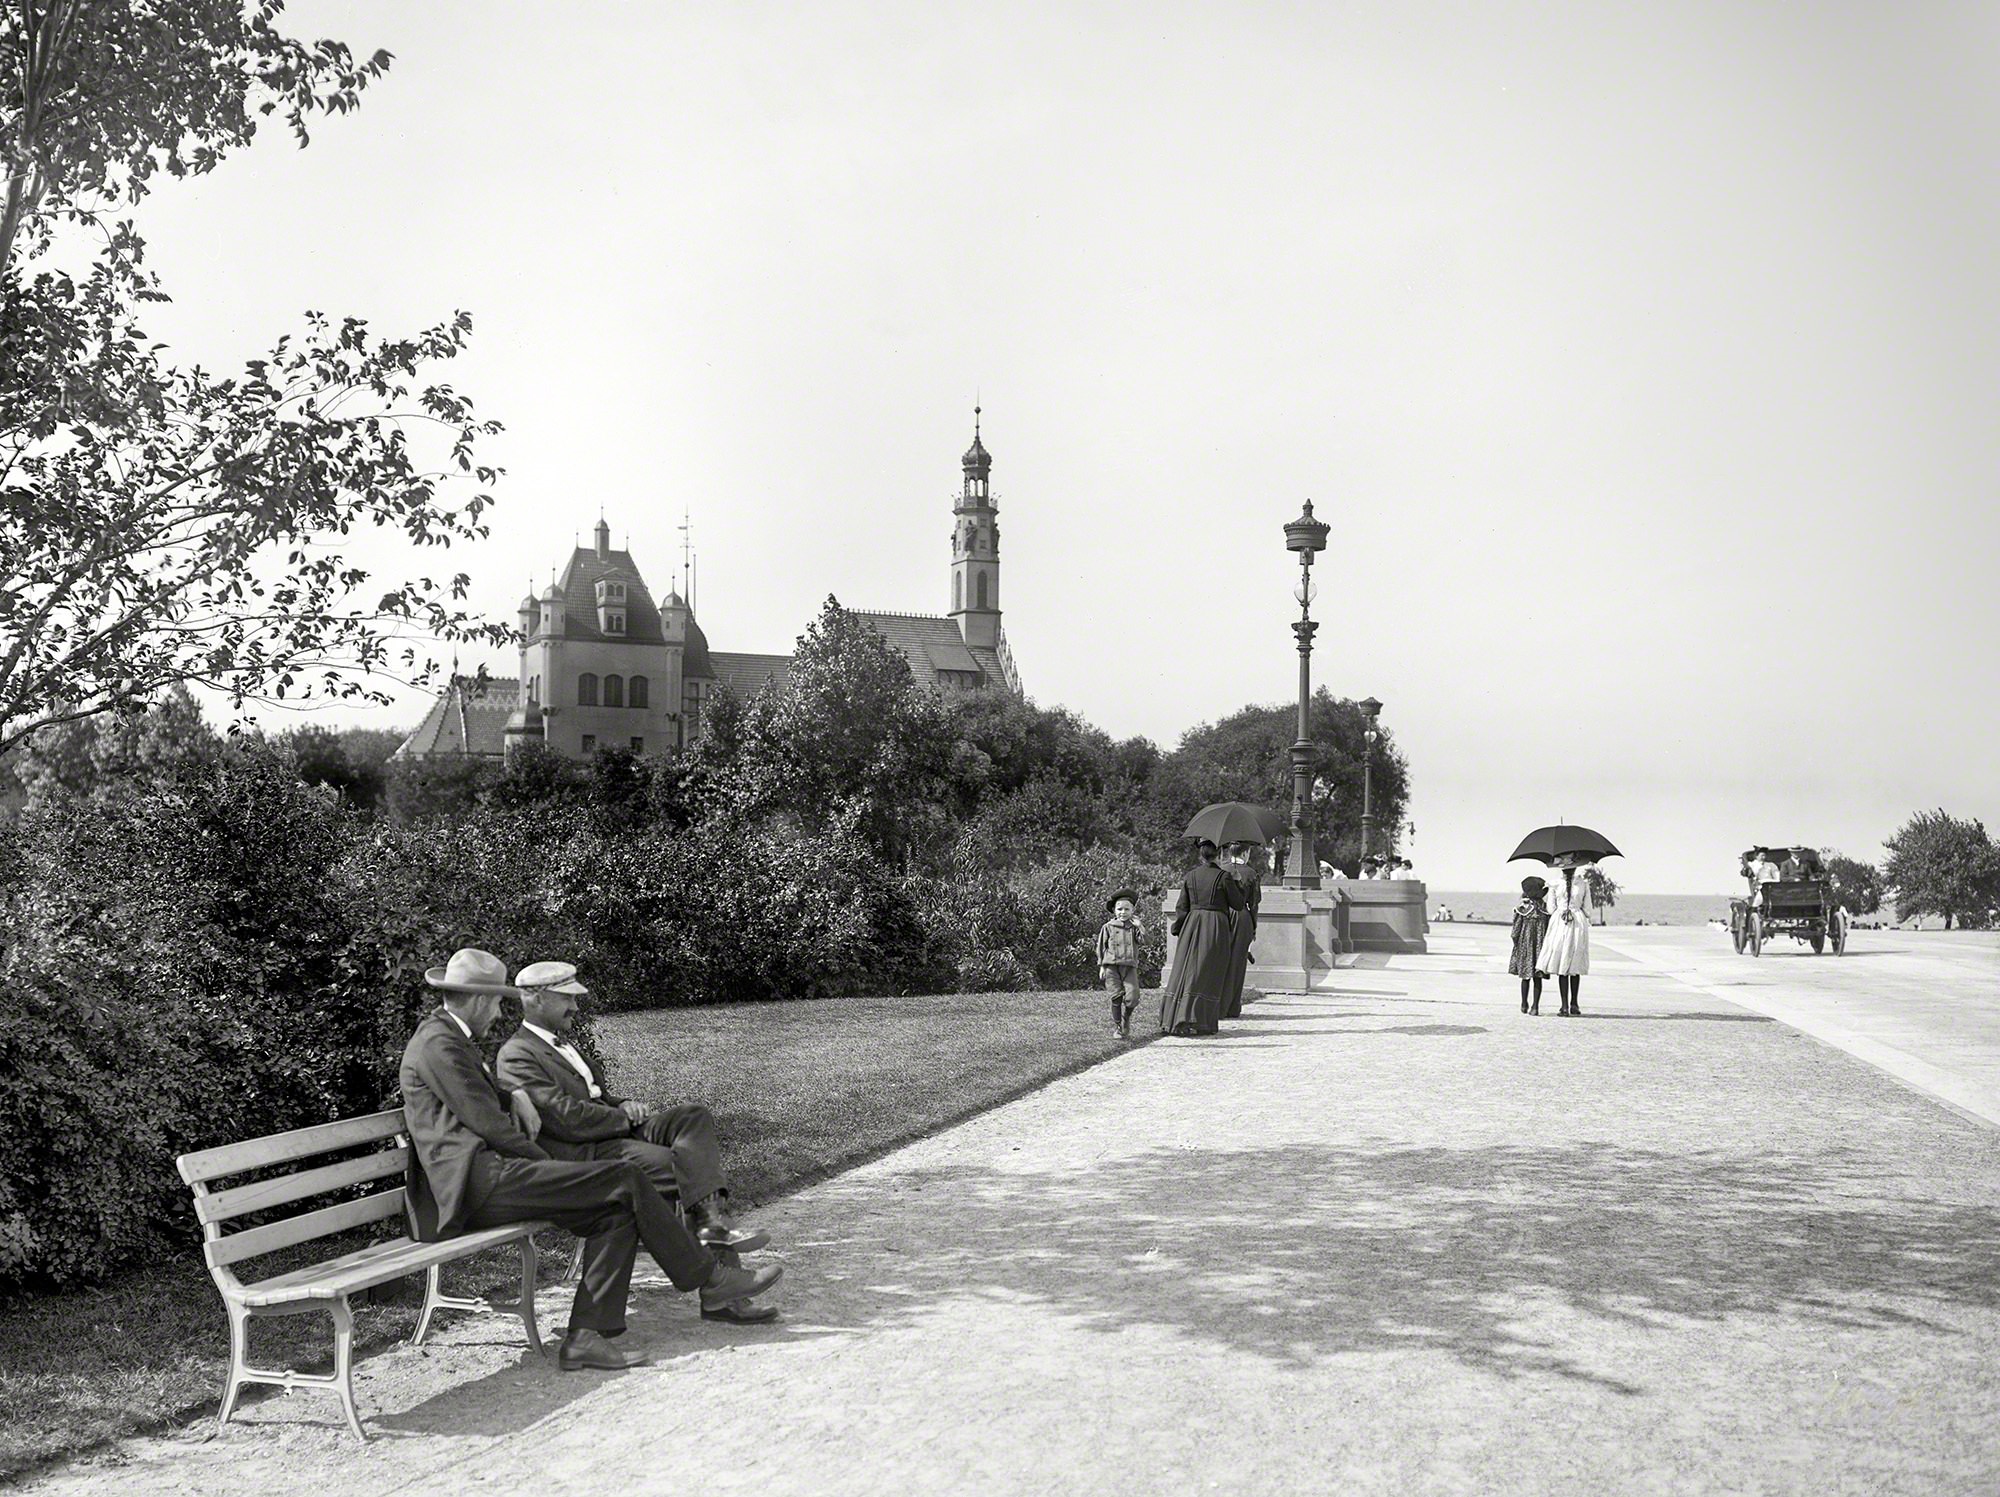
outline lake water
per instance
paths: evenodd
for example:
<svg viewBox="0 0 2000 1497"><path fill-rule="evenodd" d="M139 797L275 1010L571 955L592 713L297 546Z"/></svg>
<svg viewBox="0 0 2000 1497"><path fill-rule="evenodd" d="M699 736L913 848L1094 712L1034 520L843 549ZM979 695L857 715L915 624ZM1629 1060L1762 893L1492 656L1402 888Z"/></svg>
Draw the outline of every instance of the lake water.
<svg viewBox="0 0 2000 1497"><path fill-rule="evenodd" d="M1728 921L1731 895L1652 895L1620 892L1617 903L1607 913L1610 925L1701 925L1713 920ZM1520 897L1518 886L1512 891L1466 891L1431 888L1427 891L1430 910L1434 920L1440 907L1449 907L1458 921L1477 920L1507 924Z"/></svg>

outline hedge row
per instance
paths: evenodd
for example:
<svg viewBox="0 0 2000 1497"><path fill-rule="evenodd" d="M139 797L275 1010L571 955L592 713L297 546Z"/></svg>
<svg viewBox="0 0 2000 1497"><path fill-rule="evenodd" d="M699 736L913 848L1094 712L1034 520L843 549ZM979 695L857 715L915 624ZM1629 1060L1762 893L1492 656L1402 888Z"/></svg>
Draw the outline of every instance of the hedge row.
<svg viewBox="0 0 2000 1497"><path fill-rule="evenodd" d="M970 845L943 870L916 876L884 868L851 825L805 827L785 820L622 832L538 806L492 807L409 827L375 824L332 805L280 759L253 753L190 769L166 783L115 788L88 800L58 797L0 828L0 1070L12 1083L0 1091L0 1295L96 1280L140 1255L180 1247L195 1226L171 1162L179 1152L392 1105L401 1042L432 999L421 973L461 945L490 948L513 965L554 957L579 961L607 1009L919 991L1079 986L1093 979L1090 944L1108 888L1167 877L1099 848L1020 872L997 871ZM1153 929L1151 960L1156 975L1164 934Z"/></svg>

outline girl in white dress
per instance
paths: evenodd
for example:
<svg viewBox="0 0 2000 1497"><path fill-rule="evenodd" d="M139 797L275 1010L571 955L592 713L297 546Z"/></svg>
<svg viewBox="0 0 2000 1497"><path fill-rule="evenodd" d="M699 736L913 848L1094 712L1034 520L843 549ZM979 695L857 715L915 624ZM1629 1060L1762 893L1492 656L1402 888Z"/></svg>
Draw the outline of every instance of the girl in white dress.
<svg viewBox="0 0 2000 1497"><path fill-rule="evenodd" d="M1575 878L1575 864L1557 863L1563 873L1563 883L1549 892L1552 913L1537 965L1540 970L1557 976L1561 1003L1560 1016L1580 1016L1578 997L1581 977L1589 971L1589 916L1586 884Z"/></svg>

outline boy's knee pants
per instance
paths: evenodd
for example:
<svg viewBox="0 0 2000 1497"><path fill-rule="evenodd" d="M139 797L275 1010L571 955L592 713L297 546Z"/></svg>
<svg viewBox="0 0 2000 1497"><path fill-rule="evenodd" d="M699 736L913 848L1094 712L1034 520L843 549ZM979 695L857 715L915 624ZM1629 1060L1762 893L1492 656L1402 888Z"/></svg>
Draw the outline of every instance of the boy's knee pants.
<svg viewBox="0 0 2000 1497"><path fill-rule="evenodd" d="M1140 1002L1141 994L1137 967L1121 965L1107 968L1104 977L1104 985L1107 993L1122 1000L1127 1006L1135 1006Z"/></svg>

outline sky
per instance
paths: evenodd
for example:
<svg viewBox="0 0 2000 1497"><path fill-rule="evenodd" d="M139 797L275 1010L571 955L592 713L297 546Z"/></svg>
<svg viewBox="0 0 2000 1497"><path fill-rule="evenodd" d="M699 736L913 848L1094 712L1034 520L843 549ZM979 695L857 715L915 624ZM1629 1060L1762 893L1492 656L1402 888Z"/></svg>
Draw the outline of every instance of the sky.
<svg viewBox="0 0 2000 1497"><path fill-rule="evenodd" d="M506 427L491 540L458 554L479 606L504 619L602 513L659 591L678 573L684 512L699 555L698 616L716 649L784 652L830 594L854 608L946 611L951 499L978 399L1000 512L1004 625L1031 697L1169 748L1193 725L1295 693L1293 566L1280 529L1309 497L1333 534L1317 570L1315 683L1380 700L1415 786L1404 848L1436 887L1503 888L1517 837L1558 818L1596 826L1626 851L1612 875L1640 892L1721 891L1752 842L1809 842L1869 858L1910 813L1935 806L2000 825L2000 9L1980 4L953 4L293 3L291 29L397 54L356 115L324 121L303 153L277 130L205 180L164 185L139 218L174 300L149 330L211 366L252 357L312 307L399 332L470 310L475 342L448 375ZM333 721L414 724L416 699ZM386 575L428 565L384 546L363 554Z"/></svg>

